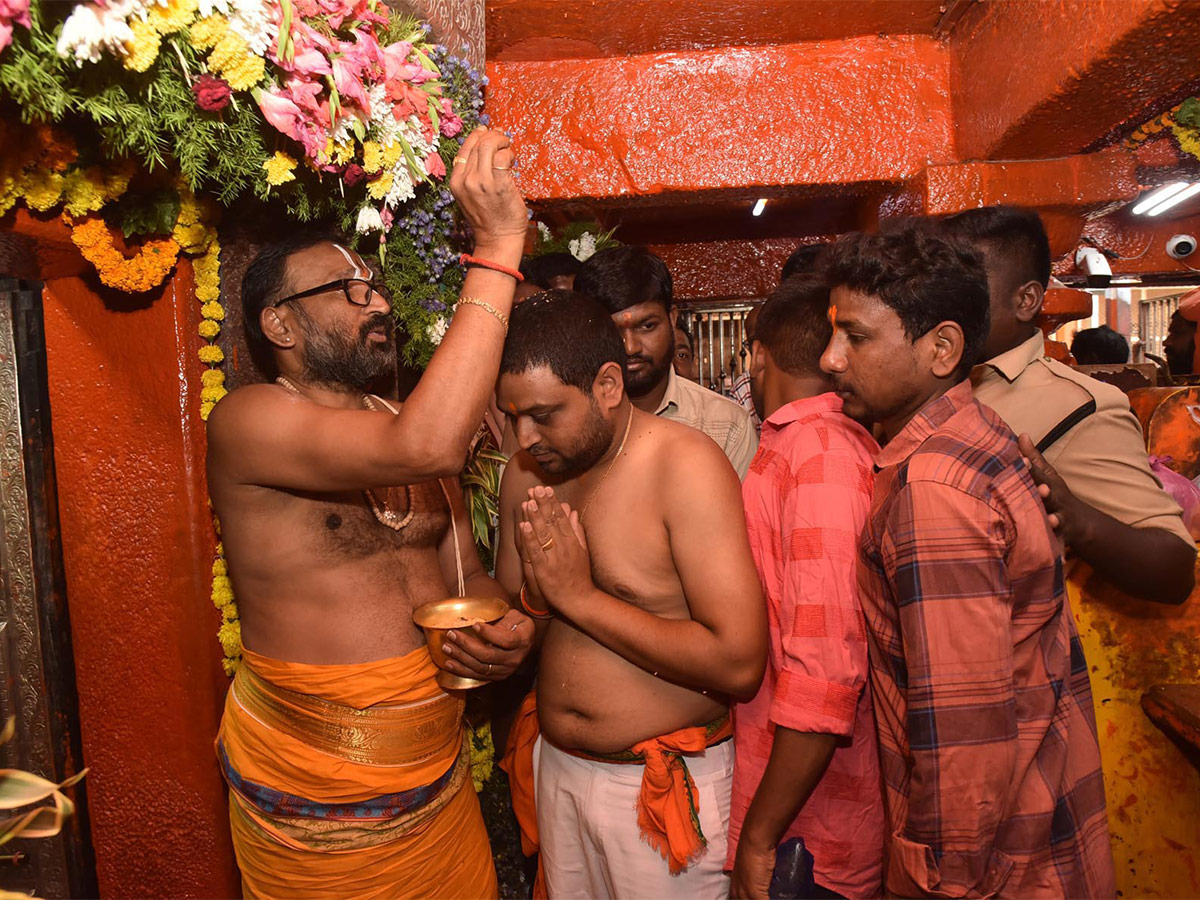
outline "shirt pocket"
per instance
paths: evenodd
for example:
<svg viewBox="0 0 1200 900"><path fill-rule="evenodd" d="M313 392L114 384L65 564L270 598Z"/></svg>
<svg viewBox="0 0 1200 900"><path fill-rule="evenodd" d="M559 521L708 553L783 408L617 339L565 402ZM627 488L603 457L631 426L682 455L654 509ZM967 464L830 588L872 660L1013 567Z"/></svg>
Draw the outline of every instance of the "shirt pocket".
<svg viewBox="0 0 1200 900"><path fill-rule="evenodd" d="M972 872L980 866L970 855L958 852L946 852L938 862L931 847L893 835L888 848L886 888L890 894L905 897L920 896L938 898L969 898L983 900L995 897L1002 891L1015 865L1015 861L1003 852L993 849L988 856L982 872Z"/></svg>

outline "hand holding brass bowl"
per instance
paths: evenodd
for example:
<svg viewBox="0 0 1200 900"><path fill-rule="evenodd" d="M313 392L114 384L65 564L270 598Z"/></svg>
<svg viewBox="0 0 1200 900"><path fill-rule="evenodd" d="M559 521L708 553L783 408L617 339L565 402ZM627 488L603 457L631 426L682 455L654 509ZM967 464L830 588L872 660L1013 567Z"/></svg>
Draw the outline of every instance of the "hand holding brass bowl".
<svg viewBox="0 0 1200 900"><path fill-rule="evenodd" d="M424 630L430 655L439 669L436 678L438 684L445 690L462 690L485 685L487 681L458 675L444 669L447 658L442 648L449 631L466 628L478 623L492 623L503 617L510 608L502 599L488 597L453 597L424 604L413 611L413 621Z"/></svg>

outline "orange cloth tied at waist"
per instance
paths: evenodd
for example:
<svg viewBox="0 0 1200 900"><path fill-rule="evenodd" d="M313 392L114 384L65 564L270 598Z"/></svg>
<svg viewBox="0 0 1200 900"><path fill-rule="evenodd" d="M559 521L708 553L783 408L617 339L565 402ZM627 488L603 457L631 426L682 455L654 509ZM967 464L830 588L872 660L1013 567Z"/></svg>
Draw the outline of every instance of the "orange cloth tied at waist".
<svg viewBox="0 0 1200 900"><path fill-rule="evenodd" d="M732 736L732 722L727 714L705 725L688 727L634 744L629 750L608 754L593 754L575 750L563 750L577 757L615 764L644 765L641 788L637 805L637 821L642 838L659 852L667 862L671 874L680 874L699 857L707 843L698 816L698 793L686 764L685 754L698 753ZM538 840L533 792L533 747L537 737L536 698L532 691L524 701L512 730L502 767L510 776L514 810L521 828L523 849L528 853L537 849Z"/></svg>
<svg viewBox="0 0 1200 900"><path fill-rule="evenodd" d="M277 661L245 649L241 668L228 694L217 745L227 764L232 834L246 897L302 898L495 897L497 892L491 854L477 799L468 778L468 755L463 738L463 699L444 693L435 681L436 668L424 646L403 656L357 664L314 665Z"/></svg>
<svg viewBox="0 0 1200 900"><path fill-rule="evenodd" d="M315 666L281 662L247 651L228 695L217 746L242 812L281 843L331 849L370 845L402 833L438 810L463 782L462 700L443 693L432 678L436 670L424 647L403 657L348 666ZM416 809L397 806L382 814L369 814L355 806L417 791ZM349 811L342 815L315 815L312 809L333 810L343 806ZM428 800L418 790L437 784Z"/></svg>

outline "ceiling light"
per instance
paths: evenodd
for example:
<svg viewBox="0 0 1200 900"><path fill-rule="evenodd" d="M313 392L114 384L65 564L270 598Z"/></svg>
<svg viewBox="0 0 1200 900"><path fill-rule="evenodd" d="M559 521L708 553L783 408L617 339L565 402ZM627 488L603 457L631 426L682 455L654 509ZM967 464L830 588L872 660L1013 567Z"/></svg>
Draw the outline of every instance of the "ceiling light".
<svg viewBox="0 0 1200 900"><path fill-rule="evenodd" d="M1145 214L1151 217L1156 216L1194 196L1200 192L1200 182L1192 184L1187 188L1172 195L1155 206Z"/></svg>
<svg viewBox="0 0 1200 900"><path fill-rule="evenodd" d="M767 200L766 198L759 198L752 209L752 215L757 217L761 215L764 210Z"/></svg>
<svg viewBox="0 0 1200 900"><path fill-rule="evenodd" d="M1135 214L1141 214L1162 201L1187 188L1189 183L1183 181L1168 184L1151 191L1132 207L1131 212Z"/></svg>

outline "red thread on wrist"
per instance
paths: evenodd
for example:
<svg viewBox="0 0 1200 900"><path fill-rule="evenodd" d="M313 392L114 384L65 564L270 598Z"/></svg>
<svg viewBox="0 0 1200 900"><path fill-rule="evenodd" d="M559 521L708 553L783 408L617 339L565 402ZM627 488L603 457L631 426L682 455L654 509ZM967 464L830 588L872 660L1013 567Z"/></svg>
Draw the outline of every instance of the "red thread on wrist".
<svg viewBox="0 0 1200 900"><path fill-rule="evenodd" d="M525 280L523 275L517 270L492 261L479 258L464 253L458 258L461 264L468 267L474 266L488 269L499 272L514 278L518 282L522 282Z"/></svg>
<svg viewBox="0 0 1200 900"><path fill-rule="evenodd" d="M526 593L527 587L523 582L519 595L520 603L525 613L532 618L539 620L547 620L554 617L554 613L548 610L546 611L538 610L531 607L528 601Z"/></svg>

